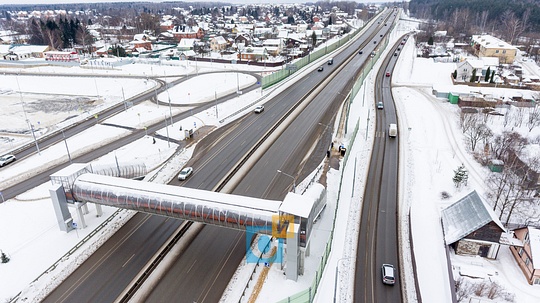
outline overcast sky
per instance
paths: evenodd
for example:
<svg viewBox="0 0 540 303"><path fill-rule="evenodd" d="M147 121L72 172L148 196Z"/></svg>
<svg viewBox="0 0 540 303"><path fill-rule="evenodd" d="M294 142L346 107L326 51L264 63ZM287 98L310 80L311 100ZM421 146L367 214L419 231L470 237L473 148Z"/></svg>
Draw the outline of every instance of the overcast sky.
<svg viewBox="0 0 540 303"><path fill-rule="evenodd" d="M71 3L93 3L116 2L163 2L165 1L147 0L89 0L91 1L83 0L0 0L0 5L7 4L49 4L56 3L60 4ZM232 0L228 1L218 0L213 0L218 2L239 3L299 3L308 2L308 0L271 0L273 1L265 0ZM373 3L390 2L383 0L356 0L356 2L363 3ZM318 0L310 0L310 2L315 2ZM196 2L194 1L182 1L185 2ZM198 2L204 2L203 0Z"/></svg>

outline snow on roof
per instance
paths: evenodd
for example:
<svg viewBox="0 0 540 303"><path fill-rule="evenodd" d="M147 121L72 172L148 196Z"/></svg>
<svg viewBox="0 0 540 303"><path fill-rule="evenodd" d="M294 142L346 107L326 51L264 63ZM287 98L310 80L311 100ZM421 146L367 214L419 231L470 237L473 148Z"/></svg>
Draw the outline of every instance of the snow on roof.
<svg viewBox="0 0 540 303"><path fill-rule="evenodd" d="M216 43L221 44L226 44L227 42L224 37L220 36L216 36L215 38L214 36L214 41L215 39Z"/></svg>
<svg viewBox="0 0 540 303"><path fill-rule="evenodd" d="M528 228L530 242L530 246L534 269L540 269L540 230L535 228L529 227Z"/></svg>
<svg viewBox="0 0 540 303"><path fill-rule="evenodd" d="M290 192L286 196L280 208L280 212L284 212L290 214L296 215L304 218L308 218L311 211L313 207L315 200L311 197L306 196Z"/></svg>
<svg viewBox="0 0 540 303"><path fill-rule="evenodd" d="M448 245L453 243L492 221L498 224L501 229L505 230L501 223L489 207L486 206L475 190L453 204L442 210L441 214L446 244Z"/></svg>
<svg viewBox="0 0 540 303"><path fill-rule="evenodd" d="M482 69L484 67L484 63L482 60L476 59L467 59L467 60L460 63L457 65L461 66L465 64L467 64L473 67L474 68Z"/></svg>
<svg viewBox="0 0 540 303"><path fill-rule="evenodd" d="M472 35L472 40L486 48L502 48L513 49L517 49L517 48L511 45L506 42L499 39L490 35Z"/></svg>
<svg viewBox="0 0 540 303"><path fill-rule="evenodd" d="M483 61L484 65L486 66L495 67L499 65L499 57L481 57L480 60Z"/></svg>
<svg viewBox="0 0 540 303"><path fill-rule="evenodd" d="M16 45L18 46L13 46L11 50L14 53L30 53L39 52L43 52L49 47L46 45Z"/></svg>

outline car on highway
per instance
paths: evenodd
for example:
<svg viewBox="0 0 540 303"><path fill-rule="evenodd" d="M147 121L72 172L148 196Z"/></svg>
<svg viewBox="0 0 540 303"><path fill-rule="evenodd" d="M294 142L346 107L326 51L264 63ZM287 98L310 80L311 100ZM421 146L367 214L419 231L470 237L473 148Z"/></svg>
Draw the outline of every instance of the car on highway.
<svg viewBox="0 0 540 303"><path fill-rule="evenodd" d="M390 77L391 73L390 75L390 72L386 72L385 76L388 77Z"/></svg>
<svg viewBox="0 0 540 303"><path fill-rule="evenodd" d="M1 157L0 158L0 167L2 167L6 165L15 161L16 159L17 158L13 155L11 154L7 154Z"/></svg>
<svg viewBox="0 0 540 303"><path fill-rule="evenodd" d="M180 181L183 181L187 179L193 172L193 168L191 167L187 167L183 169L179 172L178 179Z"/></svg>
<svg viewBox="0 0 540 303"><path fill-rule="evenodd" d="M262 113L264 110L264 106L262 105L260 105L258 106L254 109L255 114L256 113Z"/></svg>
<svg viewBox="0 0 540 303"><path fill-rule="evenodd" d="M384 108L383 103L384 102L378 102L377 105L377 109L383 109Z"/></svg>
<svg viewBox="0 0 540 303"><path fill-rule="evenodd" d="M378 41L374 41L374 44L378 43L376 42Z"/></svg>
<svg viewBox="0 0 540 303"><path fill-rule="evenodd" d="M363 51L361 50L357 53L361 55L362 53L363 55Z"/></svg>
<svg viewBox="0 0 540 303"><path fill-rule="evenodd" d="M382 282L385 284L390 285L394 285L395 283L395 269L393 265L389 264L383 264L382 267Z"/></svg>
<svg viewBox="0 0 540 303"><path fill-rule="evenodd" d="M323 65L322 67L321 65L318 69L319 72L323 71L324 69Z"/></svg>

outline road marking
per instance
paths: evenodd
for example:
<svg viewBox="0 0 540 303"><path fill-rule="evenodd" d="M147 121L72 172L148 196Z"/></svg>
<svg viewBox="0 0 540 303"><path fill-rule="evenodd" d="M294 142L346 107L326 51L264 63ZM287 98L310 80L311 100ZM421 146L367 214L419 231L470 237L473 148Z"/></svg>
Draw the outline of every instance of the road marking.
<svg viewBox="0 0 540 303"><path fill-rule="evenodd" d="M130 263L129 262L135 255L134 253L122 266L122 268L126 266L128 264L126 263Z"/></svg>

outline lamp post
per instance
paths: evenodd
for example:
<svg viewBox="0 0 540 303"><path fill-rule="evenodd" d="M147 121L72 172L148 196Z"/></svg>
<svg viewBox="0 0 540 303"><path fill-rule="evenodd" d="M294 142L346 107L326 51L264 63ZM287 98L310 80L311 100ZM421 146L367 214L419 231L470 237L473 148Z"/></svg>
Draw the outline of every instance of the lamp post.
<svg viewBox="0 0 540 303"><path fill-rule="evenodd" d="M39 147L38 142L35 135L33 126L27 116L22 95L22 93L18 79L18 75L16 75L16 80L19 91L20 98L23 111L25 118L26 121L32 134L37 151L39 155L41 155Z"/></svg>
<svg viewBox="0 0 540 303"><path fill-rule="evenodd" d="M63 129L62 131L63 139L65 144L68 156L69 162L72 163L72 161L69 150L65 135Z"/></svg>
<svg viewBox="0 0 540 303"><path fill-rule="evenodd" d="M286 173L280 170L277 170L277 172L289 177L293 179L293 193L295 193L295 187L296 189L295 180L296 182L295 177L293 177L293 176Z"/></svg>
<svg viewBox="0 0 540 303"><path fill-rule="evenodd" d="M334 287L334 296L333 301L334 303L336 302L337 290L338 282L337 284L338 279L339 267L340 261L351 259L353 259L356 257L346 257L338 259L336 266L335 284Z"/></svg>

